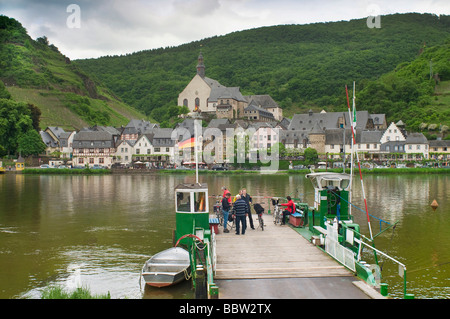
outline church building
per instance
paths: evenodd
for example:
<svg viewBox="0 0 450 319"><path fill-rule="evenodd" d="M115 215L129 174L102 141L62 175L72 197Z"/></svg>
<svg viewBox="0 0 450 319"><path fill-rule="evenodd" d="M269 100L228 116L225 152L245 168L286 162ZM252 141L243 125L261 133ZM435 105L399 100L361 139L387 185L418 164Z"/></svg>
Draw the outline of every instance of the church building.
<svg viewBox="0 0 450 319"><path fill-rule="evenodd" d="M250 118L247 114L251 111L246 109L252 103L263 109L257 114L276 113L276 116L269 116L273 120L282 120L282 110L271 97L267 95L253 96L243 96L239 87L225 87L216 80L206 77L205 72L205 66L202 53L198 55L197 73L185 88L178 96L178 106L186 106L190 111L191 115L198 113L203 113L207 115L214 115L218 118L238 119L239 118ZM258 115L251 118L260 121L264 117Z"/></svg>

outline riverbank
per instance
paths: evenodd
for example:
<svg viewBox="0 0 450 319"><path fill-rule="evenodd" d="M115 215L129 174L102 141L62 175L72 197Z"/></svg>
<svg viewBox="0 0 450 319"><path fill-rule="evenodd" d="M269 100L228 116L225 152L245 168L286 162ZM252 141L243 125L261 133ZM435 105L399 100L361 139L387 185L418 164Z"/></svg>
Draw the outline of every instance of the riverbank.
<svg viewBox="0 0 450 319"><path fill-rule="evenodd" d="M83 169L73 169L65 168L61 169L57 168L25 168L22 172L22 174L37 175L99 175L112 174L111 170L107 169L91 169L87 168ZM16 171L17 174L21 171Z"/></svg>
<svg viewBox="0 0 450 319"><path fill-rule="evenodd" d="M195 169L87 169L68 169L48 168L44 169L36 168L27 168L22 171L17 171L5 172L8 173L19 173L33 175L97 175L120 174L142 175L147 174L166 174L189 175L195 175ZM365 175L370 174L385 175L406 174L450 174L450 169L446 168L377 168L373 169L362 169L362 173ZM218 175L267 174L276 175L285 174L294 175L299 174L303 175L309 173L310 169L288 170L279 170L272 172L263 172L259 169L253 170L246 170L240 169L234 170L218 171L203 169L199 169L198 173L201 175L213 174ZM343 172L343 169L319 169L314 172ZM358 174L359 170L355 168L353 173ZM346 169L346 173L350 174L350 169Z"/></svg>

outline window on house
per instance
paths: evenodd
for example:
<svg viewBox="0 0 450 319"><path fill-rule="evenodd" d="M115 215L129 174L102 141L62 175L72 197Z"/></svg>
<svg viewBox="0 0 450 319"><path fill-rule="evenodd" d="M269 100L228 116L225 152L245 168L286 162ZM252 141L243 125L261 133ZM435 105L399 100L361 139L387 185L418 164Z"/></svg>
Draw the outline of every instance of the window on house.
<svg viewBox="0 0 450 319"><path fill-rule="evenodd" d="M99 158L99 162L100 164L104 164L104 158Z"/></svg>
<svg viewBox="0 0 450 319"><path fill-rule="evenodd" d="M89 158L89 163L92 164L94 163L94 158Z"/></svg>

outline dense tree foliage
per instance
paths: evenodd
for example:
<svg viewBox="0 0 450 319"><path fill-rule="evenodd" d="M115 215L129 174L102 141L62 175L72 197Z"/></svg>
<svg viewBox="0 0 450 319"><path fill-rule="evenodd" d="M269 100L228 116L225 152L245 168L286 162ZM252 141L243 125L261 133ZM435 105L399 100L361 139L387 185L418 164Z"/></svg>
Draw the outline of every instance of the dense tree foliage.
<svg viewBox="0 0 450 319"><path fill-rule="evenodd" d="M122 56L109 56L97 59L79 60L75 62L89 73L94 74L127 103L149 114L155 109L176 105L178 95L195 75L198 54L202 50L206 66L206 76L217 80L227 86L239 86L244 94L270 94L283 108L288 109L293 106L303 106L314 109L339 110L346 107L344 86L355 81L361 85L370 80L374 80L383 74L392 71L399 63L411 61L416 58L424 44L430 46L442 43L450 34L450 17L427 14L397 14L381 17L381 28L368 28L365 19L327 23L318 23L306 25L283 25L253 29L210 38L175 47L171 47L139 52Z"/></svg>
<svg viewBox="0 0 450 319"><path fill-rule="evenodd" d="M18 148L19 142L19 138L25 135L28 135L29 131L33 130L33 124L31 108L26 103L18 103L9 99L0 99L0 148L6 151L10 154L15 154Z"/></svg>
<svg viewBox="0 0 450 319"><path fill-rule="evenodd" d="M40 135L37 131L33 130L28 130L27 132L18 137L18 147L17 152L23 156L38 155L44 153L47 147L44 143Z"/></svg>
<svg viewBox="0 0 450 319"><path fill-rule="evenodd" d="M424 49L420 56L410 63L402 63L396 67L394 71L387 73L376 80L365 83L362 87L361 91L358 95L358 104L364 105L364 108L373 113L384 113L392 120L401 120L406 124L408 128L417 131L422 123L450 124L450 105L446 104L440 105L435 105L434 93L436 88L450 80L450 39L444 44Z"/></svg>

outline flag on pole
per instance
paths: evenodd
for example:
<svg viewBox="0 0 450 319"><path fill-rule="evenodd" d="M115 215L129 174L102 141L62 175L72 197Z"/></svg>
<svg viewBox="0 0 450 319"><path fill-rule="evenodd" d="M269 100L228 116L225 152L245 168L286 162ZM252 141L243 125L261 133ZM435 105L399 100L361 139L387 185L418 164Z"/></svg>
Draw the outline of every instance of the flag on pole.
<svg viewBox="0 0 450 319"><path fill-rule="evenodd" d="M188 148L194 147L195 143L195 138L193 137L191 138L186 140L178 143L178 147L179 149Z"/></svg>
<svg viewBox="0 0 450 319"><path fill-rule="evenodd" d="M353 115L352 124L354 132L356 132L356 124L357 120L356 111L355 105L353 103Z"/></svg>

